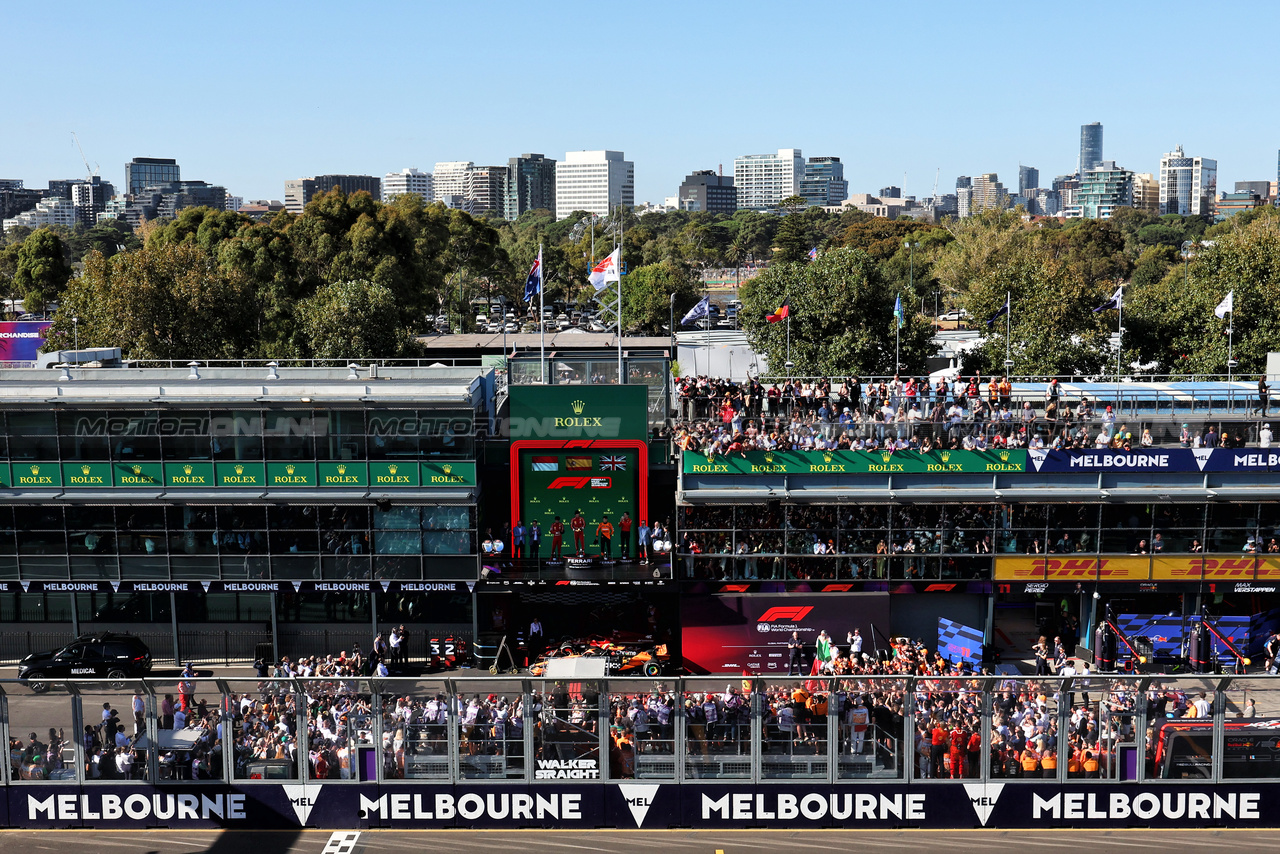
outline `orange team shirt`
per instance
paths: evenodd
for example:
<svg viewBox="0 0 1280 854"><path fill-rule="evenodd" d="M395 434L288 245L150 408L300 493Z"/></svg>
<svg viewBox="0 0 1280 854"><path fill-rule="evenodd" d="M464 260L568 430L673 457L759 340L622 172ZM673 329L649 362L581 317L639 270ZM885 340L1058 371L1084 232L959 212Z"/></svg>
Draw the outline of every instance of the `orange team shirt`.
<svg viewBox="0 0 1280 854"><path fill-rule="evenodd" d="M571 527L575 532L579 532L585 530L586 524L586 519L576 516L571 519Z"/></svg>
<svg viewBox="0 0 1280 854"><path fill-rule="evenodd" d="M597 527L597 535L603 538L612 538L613 532L613 526L611 522L603 521Z"/></svg>

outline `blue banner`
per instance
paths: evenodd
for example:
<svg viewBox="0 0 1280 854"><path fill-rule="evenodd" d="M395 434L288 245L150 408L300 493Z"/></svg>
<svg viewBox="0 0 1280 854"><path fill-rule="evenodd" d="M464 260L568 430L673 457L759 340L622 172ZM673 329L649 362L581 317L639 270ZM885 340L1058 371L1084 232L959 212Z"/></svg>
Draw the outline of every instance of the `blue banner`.
<svg viewBox="0 0 1280 854"><path fill-rule="evenodd" d="M1241 471L1280 471L1280 449L1243 448L1239 449L1199 449L1179 448L1129 450L1028 450L1028 471L1053 473L1111 471L1220 472Z"/></svg>
<svg viewBox="0 0 1280 854"><path fill-rule="evenodd" d="M938 618L937 652L952 661L964 661L977 665L981 663L982 656L983 634L981 630L944 618Z"/></svg>

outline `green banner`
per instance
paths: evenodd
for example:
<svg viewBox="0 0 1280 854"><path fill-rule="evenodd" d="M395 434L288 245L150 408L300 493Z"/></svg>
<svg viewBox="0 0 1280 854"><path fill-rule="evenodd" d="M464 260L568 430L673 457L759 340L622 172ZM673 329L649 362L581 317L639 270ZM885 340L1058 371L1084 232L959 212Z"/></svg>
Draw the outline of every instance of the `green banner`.
<svg viewBox="0 0 1280 854"><path fill-rule="evenodd" d="M260 488L265 486L266 482L265 465L260 462L249 462L238 461L234 462L218 462L215 467L217 487L239 487Z"/></svg>
<svg viewBox="0 0 1280 854"><path fill-rule="evenodd" d="M143 463L132 463L118 462L111 465L113 475L114 485L118 487L158 487L163 485L164 481L162 464L149 462Z"/></svg>
<svg viewBox="0 0 1280 854"><path fill-rule="evenodd" d="M340 461L334 462L326 461L317 463L318 480L319 486L330 487L362 487L368 485L368 466L362 462Z"/></svg>
<svg viewBox="0 0 1280 854"><path fill-rule="evenodd" d="M531 439L646 439L648 434L648 386L644 385L571 385L529 386L515 385L510 388L510 436L512 440Z"/></svg>
<svg viewBox="0 0 1280 854"><path fill-rule="evenodd" d="M423 485L461 485L474 486L476 482L476 464L472 462L424 462L421 466L421 476Z"/></svg>
<svg viewBox="0 0 1280 854"><path fill-rule="evenodd" d="M13 486L25 488L35 487L39 488L58 487L62 485L61 469L57 463L35 462L12 463L12 474Z"/></svg>
<svg viewBox="0 0 1280 854"><path fill-rule="evenodd" d="M282 487L313 487L317 485L316 474L316 464L312 462L268 462L266 465L268 486L273 488Z"/></svg>
<svg viewBox="0 0 1280 854"><path fill-rule="evenodd" d="M67 488L101 488L113 486L113 480L110 463L62 463L62 479Z"/></svg>
<svg viewBox="0 0 1280 854"><path fill-rule="evenodd" d="M683 473L690 474L745 475L762 474L926 474L1020 472L1026 471L1027 455L1025 450L952 451L944 450L927 452L911 451L876 452L838 450L830 451L751 451L740 454L708 456L695 452L683 452Z"/></svg>
<svg viewBox="0 0 1280 854"><path fill-rule="evenodd" d="M186 462L184 463L165 463L164 468L165 486L179 488L209 488L215 486L214 467L213 462Z"/></svg>

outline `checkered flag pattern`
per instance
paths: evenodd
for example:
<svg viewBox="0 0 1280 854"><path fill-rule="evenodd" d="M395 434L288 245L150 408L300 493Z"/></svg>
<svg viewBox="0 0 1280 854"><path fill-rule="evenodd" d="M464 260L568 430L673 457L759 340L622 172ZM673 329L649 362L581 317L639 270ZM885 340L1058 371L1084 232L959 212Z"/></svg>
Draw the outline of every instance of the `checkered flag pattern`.
<svg viewBox="0 0 1280 854"><path fill-rule="evenodd" d="M974 664L980 664L982 656L983 634L981 630L939 617L937 651L945 657L954 661L967 661Z"/></svg>
<svg viewBox="0 0 1280 854"><path fill-rule="evenodd" d="M356 854L358 841L361 835L359 831L334 831L322 851L322 854Z"/></svg>

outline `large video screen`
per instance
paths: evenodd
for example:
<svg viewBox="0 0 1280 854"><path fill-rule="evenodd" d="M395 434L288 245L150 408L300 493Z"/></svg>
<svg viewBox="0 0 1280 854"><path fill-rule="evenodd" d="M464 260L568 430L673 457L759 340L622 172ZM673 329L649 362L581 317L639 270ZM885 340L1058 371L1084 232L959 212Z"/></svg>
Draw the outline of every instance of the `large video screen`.
<svg viewBox="0 0 1280 854"><path fill-rule="evenodd" d="M872 626L885 633L890 625L890 597L888 592L838 594L786 594L720 595L684 598L681 602L683 653L686 665L693 673L740 673L744 670L763 675L786 675L789 663L788 643L794 631L804 646L804 665L810 664L819 632L825 630L834 644L845 649L847 635L857 627L863 638L863 652L871 652L876 644Z"/></svg>
<svg viewBox="0 0 1280 854"><path fill-rule="evenodd" d="M520 518L527 528L536 518L543 532L543 557L549 555L551 542L550 527L558 514L565 525L565 555L570 554L573 542L569 521L579 510L587 521L586 542L588 555L598 555L601 549L594 544L596 528L606 514L614 526L613 555L618 557L620 544L619 519L625 511L631 515L633 536L640 520L638 483L640 466L640 454L637 448L578 448L521 448L519 452L520 482Z"/></svg>

